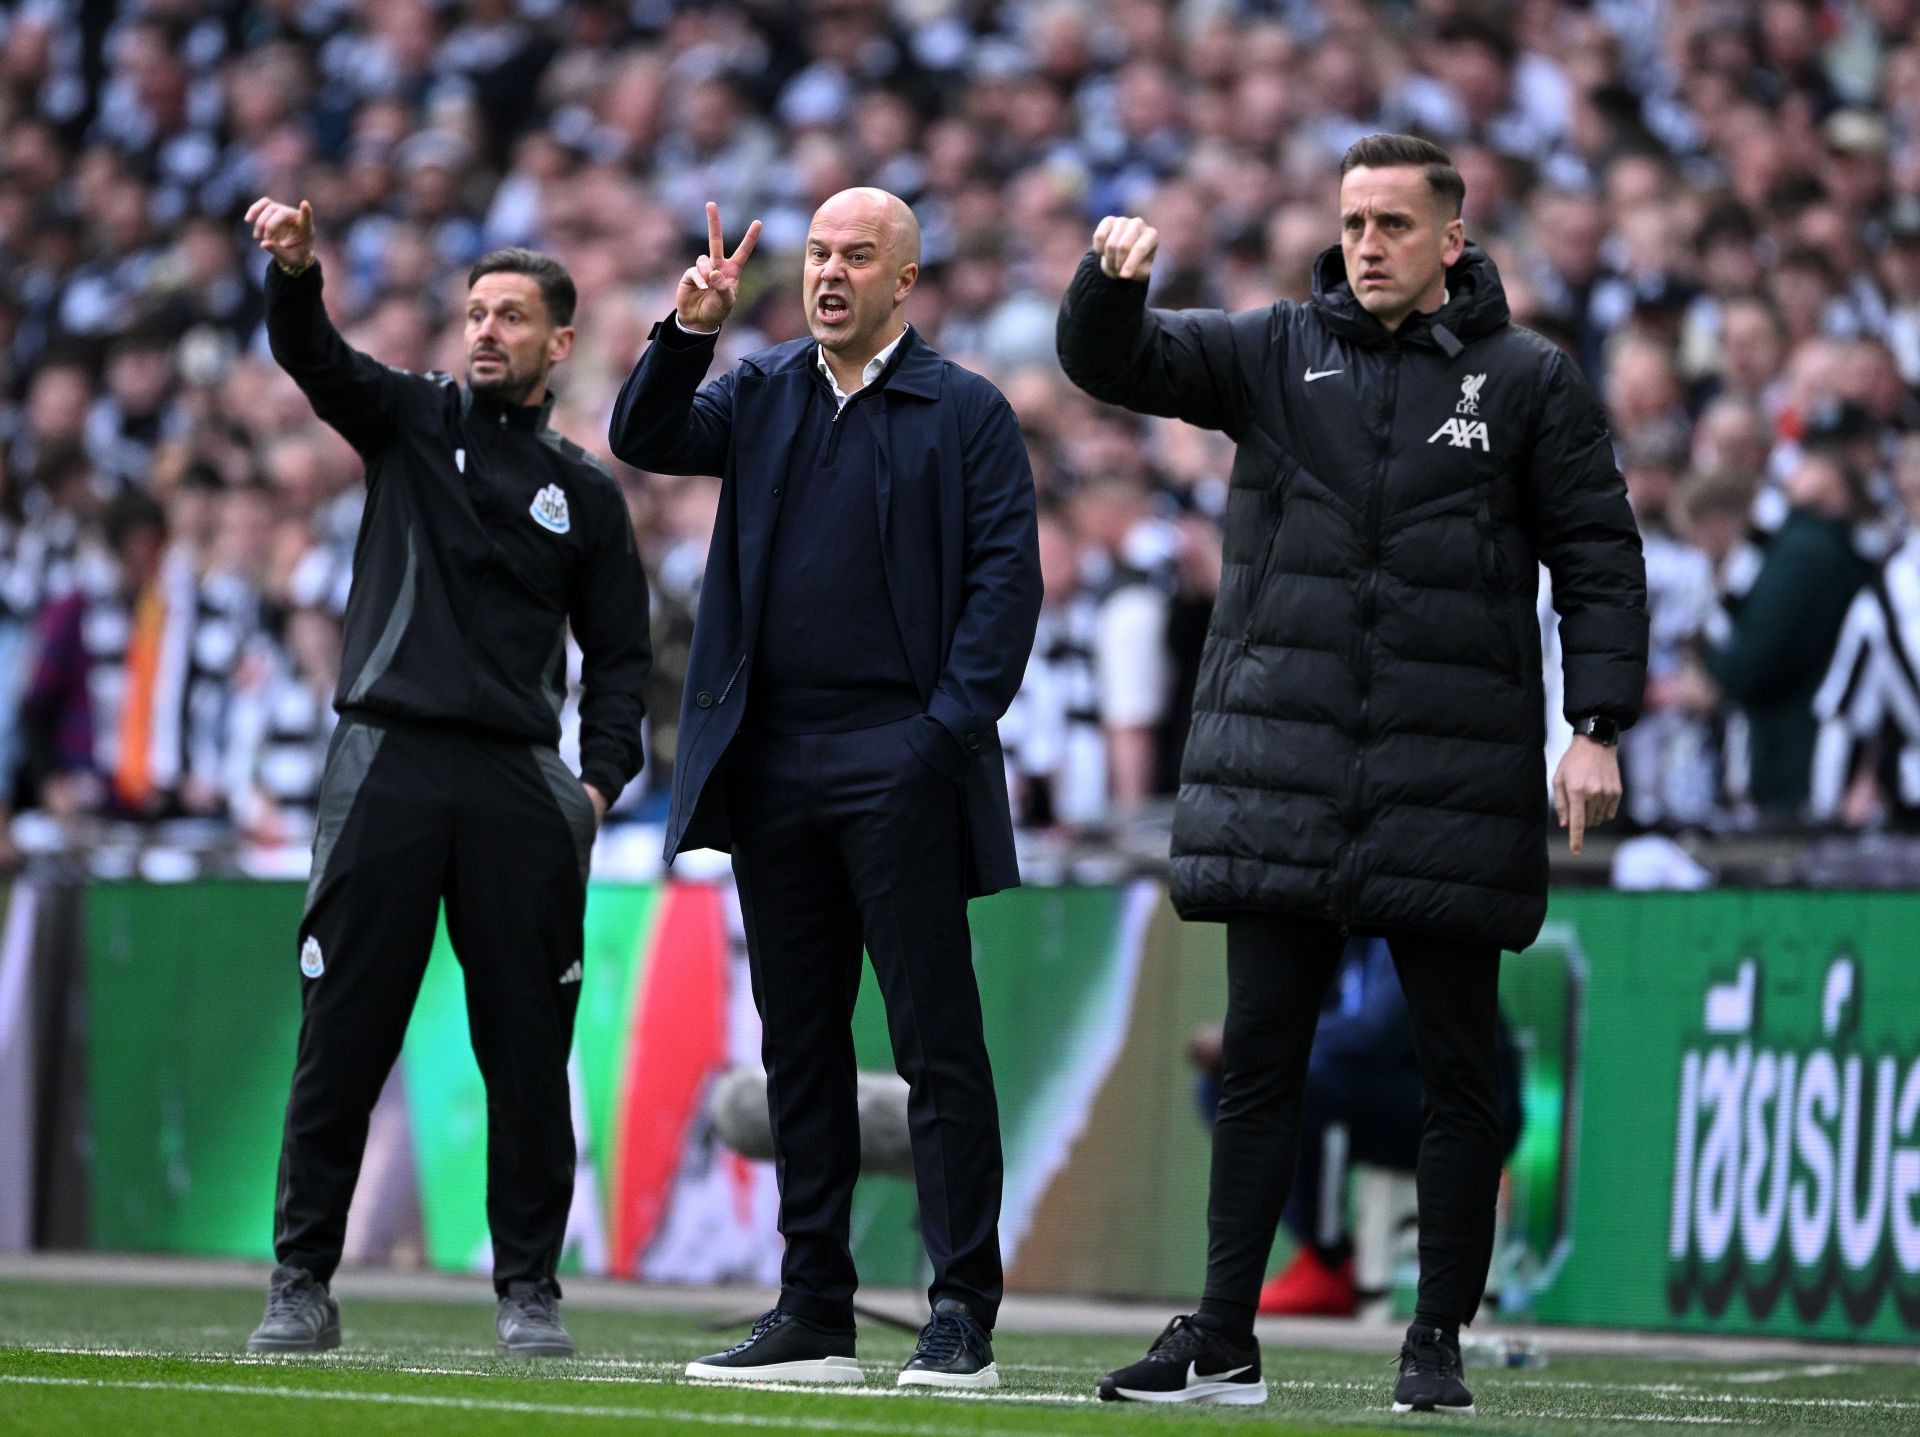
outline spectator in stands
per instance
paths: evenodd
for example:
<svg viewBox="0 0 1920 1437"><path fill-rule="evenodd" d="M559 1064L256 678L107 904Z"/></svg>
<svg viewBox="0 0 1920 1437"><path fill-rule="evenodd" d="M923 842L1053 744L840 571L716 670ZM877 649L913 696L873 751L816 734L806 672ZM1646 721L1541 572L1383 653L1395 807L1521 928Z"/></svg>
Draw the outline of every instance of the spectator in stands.
<svg viewBox="0 0 1920 1437"><path fill-rule="evenodd" d="M1166 646L1168 596L1164 573L1163 537L1152 519L1151 493L1144 471L1109 468L1105 461L1091 461L1082 450L1089 476L1079 481L1069 505L1073 526L1082 541L1087 591L1095 607L1092 653L1099 719L1106 747L1110 802L1119 814L1135 811L1155 793L1157 774L1157 728L1167 714L1171 677ZM1104 446L1126 431L1128 426L1102 422L1085 443Z"/></svg>
<svg viewBox="0 0 1920 1437"><path fill-rule="evenodd" d="M664 821L678 751L679 717L702 579L715 526L720 496L719 481L705 475L655 481L660 503L658 554L654 556L651 617L653 662L647 685L648 749L645 769L649 799L645 812L650 821Z"/></svg>
<svg viewBox="0 0 1920 1437"><path fill-rule="evenodd" d="M1102 727L1097 659L1102 608L1084 582L1079 546L1071 525L1059 505L1046 505L1039 512L1037 526L1043 601L1035 643L1020 688L1000 725L1016 822L1025 827L1075 833L1103 823L1110 809L1106 732Z"/></svg>
<svg viewBox="0 0 1920 1437"><path fill-rule="evenodd" d="M32 561L27 553L26 518L18 490L7 467L4 452L0 450L0 873L10 871L20 858L11 836L11 824L21 760L21 706L32 656L31 641L33 625L42 597L32 579Z"/></svg>
<svg viewBox="0 0 1920 1437"><path fill-rule="evenodd" d="M227 803L237 830L248 843L268 848L310 844L314 836L326 750L337 721L331 700L338 681L342 632L339 613L324 592L321 573L311 569L295 590L280 643L257 642L236 673L226 746Z"/></svg>
<svg viewBox="0 0 1920 1437"><path fill-rule="evenodd" d="M1751 733L1749 796L1764 816L1777 822L1797 818L1807 805L1816 726L1812 705L1847 610L1870 570L1853 545L1852 528L1865 509L1861 475L1834 456L1807 454L1784 487L1790 510L1767 547L1760 573L1734 616L1729 638L1705 651L1705 682L1696 685L1689 705L1697 712L1708 712L1722 696L1742 709Z"/></svg>
<svg viewBox="0 0 1920 1437"><path fill-rule="evenodd" d="M35 636L36 656L23 707L29 746L30 782L47 808L64 818L105 804L111 809L133 812L148 816L164 809L165 795L156 782L178 775L178 754L153 736L157 689L165 604L159 596L167 527L164 511L146 492L132 488L112 501L101 520L112 568L111 588L95 594L76 588L42 609ZM121 708L130 688L136 692L134 712L123 717ZM127 673L130 654L138 667L132 680ZM119 758L123 748L128 756L123 779Z"/></svg>
<svg viewBox="0 0 1920 1437"><path fill-rule="evenodd" d="M1878 274L1887 294L1889 309L1885 337L1897 361L1902 379L1910 386L1920 387L1920 198L1911 198L1896 214L1889 224L1887 237L1878 260ZM1920 46L1913 52L1920 57Z"/></svg>
<svg viewBox="0 0 1920 1437"><path fill-rule="evenodd" d="M1625 794L1623 812L1633 824L1650 827L1699 824L1710 818L1716 796L1707 717L1664 699L1663 681L1682 670L1701 637L1716 600L1712 568L1703 553L1676 533L1675 501L1680 458L1660 443L1627 446L1622 471L1640 532L1646 569L1649 620L1648 703L1638 724L1621 735L1620 756Z"/></svg>
<svg viewBox="0 0 1920 1437"><path fill-rule="evenodd" d="M1813 700L1820 728L1813 769L1811 812L1815 819L1861 827L1878 817L1905 831L1920 827L1920 434L1910 434L1901 442L1895 467L1895 481L1909 517L1908 537L1853 599L1825 678Z"/></svg>

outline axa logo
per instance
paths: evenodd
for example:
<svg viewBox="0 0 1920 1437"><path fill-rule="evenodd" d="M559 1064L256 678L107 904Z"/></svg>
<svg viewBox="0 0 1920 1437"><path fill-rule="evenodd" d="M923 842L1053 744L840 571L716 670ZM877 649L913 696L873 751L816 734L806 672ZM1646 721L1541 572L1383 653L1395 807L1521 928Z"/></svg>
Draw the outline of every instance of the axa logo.
<svg viewBox="0 0 1920 1437"><path fill-rule="evenodd" d="M1483 421L1450 417L1429 437L1427 444L1435 443L1444 436L1449 440L1451 447L1471 448L1476 442L1484 452L1490 452L1488 425Z"/></svg>
<svg viewBox="0 0 1920 1437"><path fill-rule="evenodd" d="M530 507L530 514L541 526L556 534L564 534L570 531L570 517L567 499L564 491L557 484L549 484L536 495Z"/></svg>
<svg viewBox="0 0 1920 1437"><path fill-rule="evenodd" d="M1480 394L1487 378L1485 373L1467 375L1462 382L1462 393L1456 405L1456 413L1469 416L1477 416Z"/></svg>

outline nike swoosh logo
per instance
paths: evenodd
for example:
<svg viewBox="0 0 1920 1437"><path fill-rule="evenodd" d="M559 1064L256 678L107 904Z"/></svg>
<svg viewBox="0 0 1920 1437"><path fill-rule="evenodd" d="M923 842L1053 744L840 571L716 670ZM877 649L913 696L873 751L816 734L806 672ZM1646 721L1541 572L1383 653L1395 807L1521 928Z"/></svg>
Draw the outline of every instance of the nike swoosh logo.
<svg viewBox="0 0 1920 1437"><path fill-rule="evenodd" d="M1331 369L1318 371L1308 368L1304 374L1305 382L1311 383L1319 379L1344 373L1344 369Z"/></svg>
<svg viewBox="0 0 1920 1437"><path fill-rule="evenodd" d="M1198 1383L1216 1382L1229 1380L1251 1370L1251 1364L1239 1367L1216 1374L1202 1375L1197 1372L1197 1362L1190 1362L1186 1385L1190 1387Z"/></svg>

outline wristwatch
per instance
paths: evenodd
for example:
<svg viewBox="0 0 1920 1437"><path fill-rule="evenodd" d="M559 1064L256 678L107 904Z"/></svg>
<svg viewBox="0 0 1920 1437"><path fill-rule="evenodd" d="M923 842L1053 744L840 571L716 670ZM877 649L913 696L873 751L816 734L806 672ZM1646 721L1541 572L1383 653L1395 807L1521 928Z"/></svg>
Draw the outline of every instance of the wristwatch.
<svg viewBox="0 0 1920 1437"><path fill-rule="evenodd" d="M1600 715L1589 715L1574 723L1573 732L1603 746L1614 747L1619 743L1620 726L1616 720Z"/></svg>

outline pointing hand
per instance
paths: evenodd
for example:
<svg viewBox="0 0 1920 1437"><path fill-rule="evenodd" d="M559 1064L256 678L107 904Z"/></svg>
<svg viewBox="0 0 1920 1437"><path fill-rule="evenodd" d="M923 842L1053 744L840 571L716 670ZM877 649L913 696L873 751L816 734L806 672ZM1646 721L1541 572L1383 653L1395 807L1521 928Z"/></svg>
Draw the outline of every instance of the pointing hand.
<svg viewBox="0 0 1920 1437"><path fill-rule="evenodd" d="M245 220L253 226L253 233L261 249L268 251L285 269L296 270L303 268L313 256L314 222L310 204L303 200L297 208L262 196L251 205L245 215Z"/></svg>

